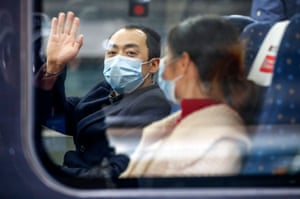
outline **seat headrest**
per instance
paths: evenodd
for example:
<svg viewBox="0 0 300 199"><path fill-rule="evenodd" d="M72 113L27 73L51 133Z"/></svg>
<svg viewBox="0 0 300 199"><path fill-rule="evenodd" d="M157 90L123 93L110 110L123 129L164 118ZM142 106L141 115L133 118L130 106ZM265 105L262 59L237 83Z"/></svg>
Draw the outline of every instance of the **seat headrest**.
<svg viewBox="0 0 300 199"><path fill-rule="evenodd" d="M299 89L300 81L300 14L294 16L287 27L282 39L277 55L273 76L272 82L271 86L267 90L265 96L264 107L264 111L261 116L260 121L265 123L280 124L296 124L300 123L300 93Z"/></svg>

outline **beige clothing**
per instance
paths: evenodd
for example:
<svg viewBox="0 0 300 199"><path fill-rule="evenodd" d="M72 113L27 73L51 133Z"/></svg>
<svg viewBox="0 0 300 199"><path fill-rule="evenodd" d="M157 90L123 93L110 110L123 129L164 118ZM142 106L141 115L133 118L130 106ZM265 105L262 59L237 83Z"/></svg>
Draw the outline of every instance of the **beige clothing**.
<svg viewBox="0 0 300 199"><path fill-rule="evenodd" d="M250 149L250 140L247 135L246 130L241 119L238 114L229 107L223 104L210 106L194 112L184 118L176 126L176 120L180 117L181 111L175 113L162 120L155 122L144 129L142 139L134 154L132 155L130 163L127 169L120 177L139 177L146 176L150 177L159 176L195 176L218 175L231 175L236 174L240 171L243 156Z"/></svg>

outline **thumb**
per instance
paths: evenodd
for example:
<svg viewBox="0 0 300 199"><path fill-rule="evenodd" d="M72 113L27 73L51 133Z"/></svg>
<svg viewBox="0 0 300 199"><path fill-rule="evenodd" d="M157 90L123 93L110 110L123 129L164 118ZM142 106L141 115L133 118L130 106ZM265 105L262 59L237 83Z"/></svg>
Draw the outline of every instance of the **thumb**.
<svg viewBox="0 0 300 199"><path fill-rule="evenodd" d="M78 36L75 42L75 47L78 49L80 49L83 44L83 35L82 34Z"/></svg>

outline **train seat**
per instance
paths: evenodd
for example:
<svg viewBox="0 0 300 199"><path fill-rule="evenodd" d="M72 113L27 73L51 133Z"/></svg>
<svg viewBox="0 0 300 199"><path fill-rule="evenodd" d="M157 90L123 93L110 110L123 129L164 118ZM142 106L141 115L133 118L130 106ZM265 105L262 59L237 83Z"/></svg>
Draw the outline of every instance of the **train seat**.
<svg viewBox="0 0 300 199"><path fill-rule="evenodd" d="M258 124L249 128L253 134L253 146L252 150L248 156L242 174L280 174L289 173L291 164L294 157L299 153L300 144L300 92L299 88L300 82L300 13L292 18L286 28L280 43L274 68L272 80L270 85L266 87L262 104L262 110L261 114L257 115L258 119Z"/></svg>
<svg viewBox="0 0 300 199"><path fill-rule="evenodd" d="M272 25L272 23L264 22L253 22L255 23L251 23L245 27L241 33L240 37L245 43L245 60L246 74L248 74L251 67L261 45L264 40L265 37Z"/></svg>
<svg viewBox="0 0 300 199"><path fill-rule="evenodd" d="M252 18L248 16L240 15L229 15L227 16L223 16L226 18L230 20L237 29L238 32L241 33L243 32L244 28L250 24L257 22Z"/></svg>

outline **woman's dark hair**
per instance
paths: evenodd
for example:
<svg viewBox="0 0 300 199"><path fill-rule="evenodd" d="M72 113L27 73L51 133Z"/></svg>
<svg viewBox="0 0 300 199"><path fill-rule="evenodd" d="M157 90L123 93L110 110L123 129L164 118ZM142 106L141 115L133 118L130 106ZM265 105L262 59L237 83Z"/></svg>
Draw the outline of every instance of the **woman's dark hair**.
<svg viewBox="0 0 300 199"><path fill-rule="evenodd" d="M154 30L148 27L146 27L142 25L126 25L126 26L122 28L129 30L134 29L136 29L140 30L146 34L146 44L149 50L148 58L149 60L153 58L159 58L161 53L161 39L159 34ZM109 37L110 39L111 37L114 33Z"/></svg>
<svg viewBox="0 0 300 199"><path fill-rule="evenodd" d="M206 15L189 18L173 28L168 35L168 48L174 56L179 56L184 52L188 53L191 59L197 67L199 76L204 85L209 89L209 93L214 99L222 101L228 104L235 109L242 112L250 102L256 89L255 84L246 79L244 68L244 50L243 45L236 30L229 20L218 16L210 16Z"/></svg>

